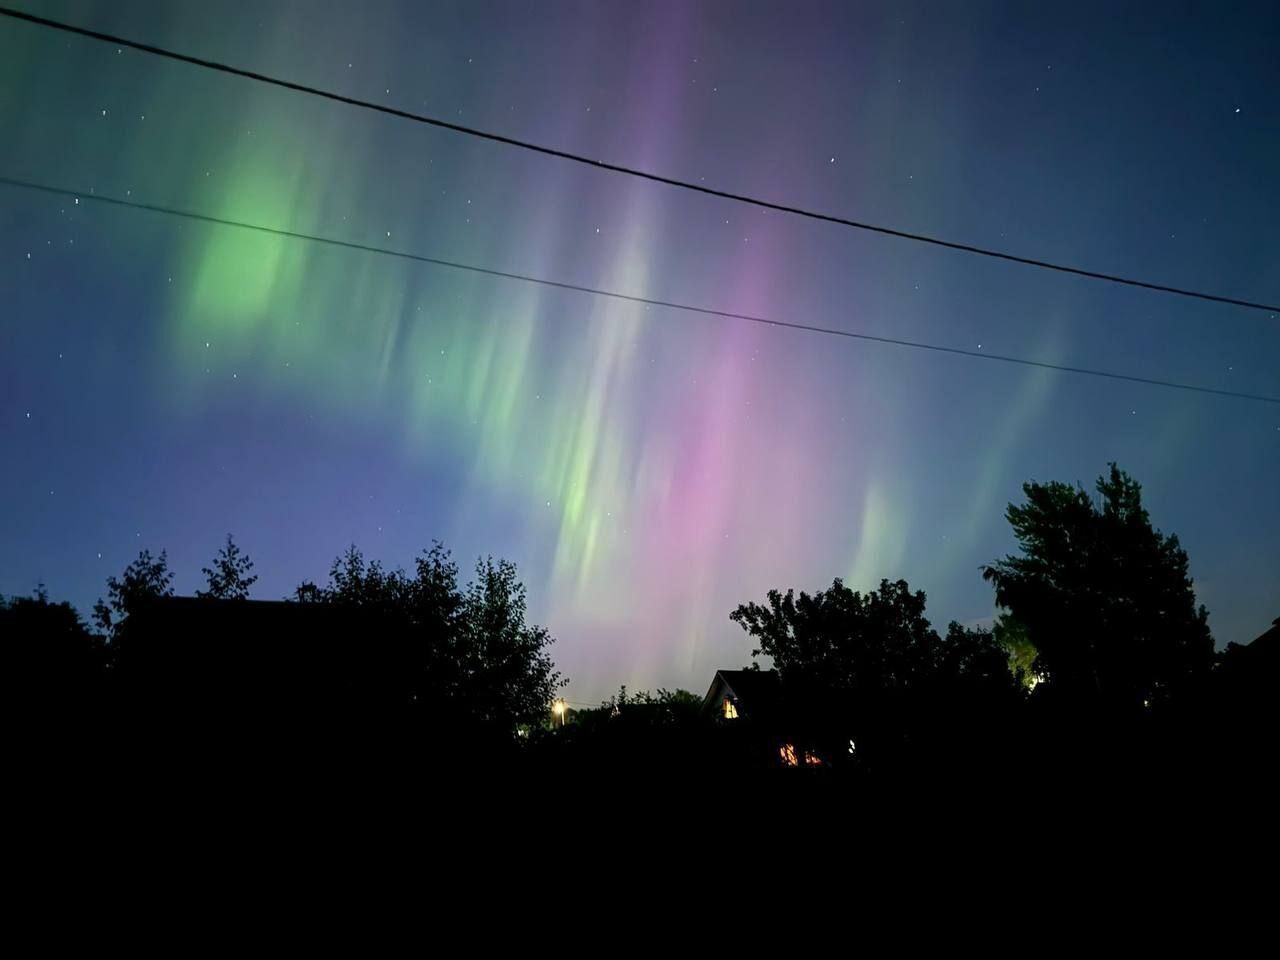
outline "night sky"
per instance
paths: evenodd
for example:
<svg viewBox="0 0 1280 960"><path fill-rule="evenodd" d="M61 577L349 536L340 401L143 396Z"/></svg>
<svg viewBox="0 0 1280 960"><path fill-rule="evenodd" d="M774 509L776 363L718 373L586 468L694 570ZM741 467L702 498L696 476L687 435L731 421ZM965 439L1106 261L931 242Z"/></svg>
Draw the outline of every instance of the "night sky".
<svg viewBox="0 0 1280 960"><path fill-rule="evenodd" d="M0 187L0 593L27 593L40 581L85 611L140 548L167 549L179 592L189 592L229 531L258 563L255 597L280 598L304 579L320 579L348 543L396 567L439 537L465 565L487 552L517 561L575 702L595 701L618 686L705 688L714 669L747 664L751 645L727 613L773 586L825 587L837 575L859 588L900 576L928 594L932 621L982 622L995 612L978 567L1014 548L1002 511L1029 478L1088 485L1114 459L1141 480L1155 525L1180 536L1218 644L1256 637L1280 611L1280 407L715 319L95 203L91 192L698 306L1241 391L1280 396L1280 317L1000 263L673 189L0 18L0 174L83 191L77 200ZM709 186L1051 260L1274 304L1280 296L1280 5L1101 4L150 2L15 3L43 15Z"/></svg>

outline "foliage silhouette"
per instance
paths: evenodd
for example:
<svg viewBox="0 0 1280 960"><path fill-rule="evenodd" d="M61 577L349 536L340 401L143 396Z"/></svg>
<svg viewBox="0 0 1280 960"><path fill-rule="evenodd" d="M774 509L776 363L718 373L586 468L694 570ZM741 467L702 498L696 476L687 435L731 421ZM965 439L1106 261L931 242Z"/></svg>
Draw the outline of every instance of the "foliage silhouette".
<svg viewBox="0 0 1280 960"><path fill-rule="evenodd" d="M252 573L254 564L228 534L224 545L215 558L213 567L204 567L201 572L206 576L207 589L197 591L196 596L218 599L247 599L250 587L257 581L258 577Z"/></svg>
<svg viewBox="0 0 1280 960"><path fill-rule="evenodd" d="M120 577L110 576L107 581L108 596L105 602L100 598L94 605L94 623L112 639L117 639L129 615L148 600L155 597L173 595L172 582L173 576L168 567L167 554L162 550L158 557L153 557L149 550L143 549L135 560L127 566Z"/></svg>
<svg viewBox="0 0 1280 960"><path fill-rule="evenodd" d="M473 581L464 589L459 586L457 565L439 542L416 559L413 577L367 560L354 545L334 560L327 585L301 584L293 595L296 601L358 611L371 628L393 639L392 668L388 672L388 699L405 705L417 715L509 737L519 727L543 722L555 691L564 684L547 651L554 640L544 627L526 624L527 594L513 563L487 558L477 562Z"/></svg>
<svg viewBox="0 0 1280 960"><path fill-rule="evenodd" d="M997 602L1015 618L1036 650L1035 669L1045 678L1047 691L1060 702L1097 705L1111 711L1134 713L1165 704L1204 679L1213 665L1213 644L1204 607L1196 604L1187 558L1176 536L1155 530L1141 501L1141 486L1113 463L1108 476L1097 479L1098 505L1083 489L1062 483L1024 484L1025 504L1010 504L1006 514L1022 551L985 567L982 575L995 586Z"/></svg>
<svg viewBox="0 0 1280 960"><path fill-rule="evenodd" d="M781 678L786 714L786 738L798 750L813 751L829 763L848 763L853 756L863 763L884 763L900 759L909 744L926 744L947 729L953 733L974 717L1015 708L1019 699L1018 683L1009 668L1007 654L988 631L968 630L952 622L945 639L938 636L925 616L925 593L911 591L906 581L882 581L878 589L862 594L836 579L829 589L812 594L770 590L766 604L743 603L730 615L758 644L752 655L769 657Z"/></svg>

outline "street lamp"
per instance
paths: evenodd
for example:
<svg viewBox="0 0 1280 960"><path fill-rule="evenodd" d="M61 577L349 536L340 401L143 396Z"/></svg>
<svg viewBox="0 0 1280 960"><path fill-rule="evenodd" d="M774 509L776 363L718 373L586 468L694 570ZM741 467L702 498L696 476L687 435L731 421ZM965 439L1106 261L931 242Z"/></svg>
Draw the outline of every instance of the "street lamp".
<svg viewBox="0 0 1280 960"><path fill-rule="evenodd" d="M552 710L553 714L559 717L561 722L563 728L565 721L565 717L567 710L567 704L563 699L557 698L552 702Z"/></svg>

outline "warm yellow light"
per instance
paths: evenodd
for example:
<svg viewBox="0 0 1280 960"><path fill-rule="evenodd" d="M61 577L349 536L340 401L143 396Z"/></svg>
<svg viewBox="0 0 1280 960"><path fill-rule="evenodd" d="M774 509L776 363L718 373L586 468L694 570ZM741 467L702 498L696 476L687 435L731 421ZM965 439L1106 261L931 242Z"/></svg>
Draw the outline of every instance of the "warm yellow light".
<svg viewBox="0 0 1280 960"><path fill-rule="evenodd" d="M819 756L808 751L798 752L793 743L783 743L779 749L779 755L782 762L785 766L792 767L800 766L802 761L805 766L820 766L824 763Z"/></svg>
<svg viewBox="0 0 1280 960"><path fill-rule="evenodd" d="M726 719L734 719L738 718L738 712L735 704L730 697L725 697L723 705L723 717Z"/></svg>
<svg viewBox="0 0 1280 960"><path fill-rule="evenodd" d="M566 702L560 699L553 701L552 712L558 716L563 715L566 709Z"/></svg>

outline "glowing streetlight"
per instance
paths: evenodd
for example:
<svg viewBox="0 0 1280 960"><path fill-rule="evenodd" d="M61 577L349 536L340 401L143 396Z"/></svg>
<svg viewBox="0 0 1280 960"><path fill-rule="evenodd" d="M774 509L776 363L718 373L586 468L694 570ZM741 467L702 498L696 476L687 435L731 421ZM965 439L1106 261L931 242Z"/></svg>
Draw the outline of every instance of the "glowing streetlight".
<svg viewBox="0 0 1280 960"><path fill-rule="evenodd" d="M565 718L567 711L567 704L563 699L557 698L552 703L552 710L553 714L560 718L562 728L565 722Z"/></svg>

